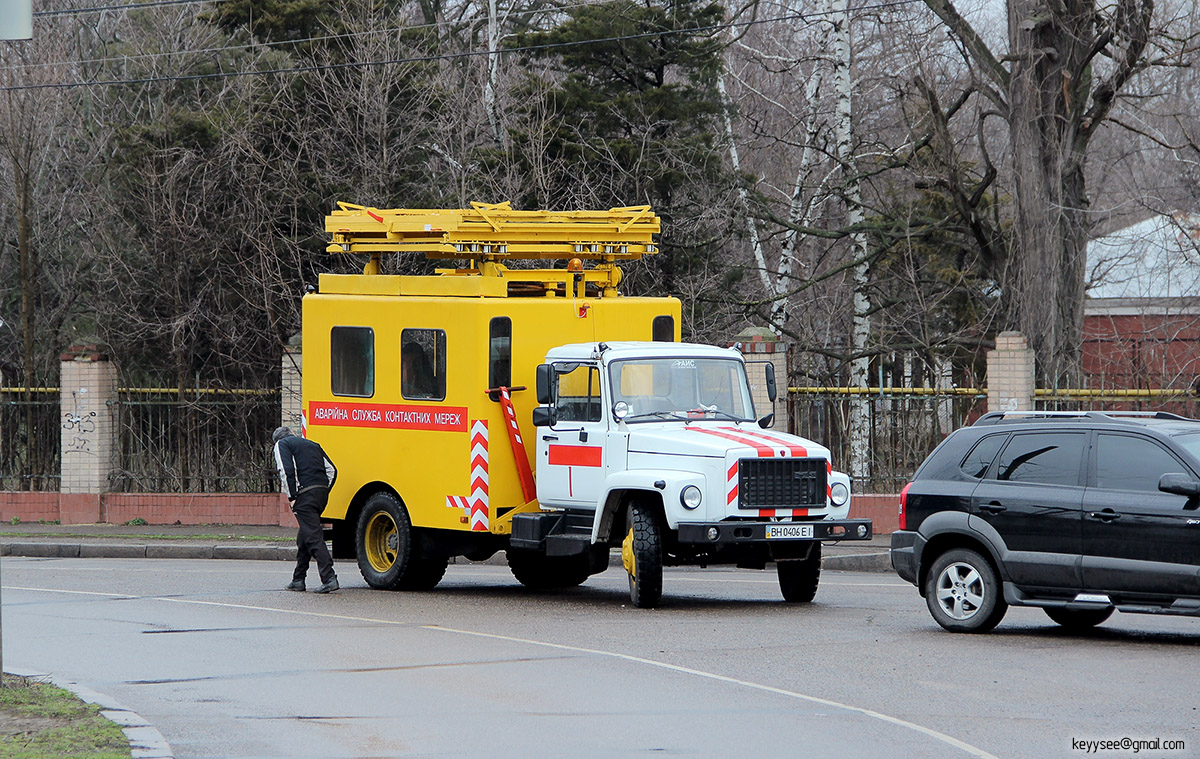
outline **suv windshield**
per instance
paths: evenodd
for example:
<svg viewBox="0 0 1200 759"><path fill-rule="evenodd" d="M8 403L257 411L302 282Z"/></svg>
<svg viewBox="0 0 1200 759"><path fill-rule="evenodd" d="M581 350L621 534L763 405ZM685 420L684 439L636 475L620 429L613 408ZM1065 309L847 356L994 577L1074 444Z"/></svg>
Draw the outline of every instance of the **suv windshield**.
<svg viewBox="0 0 1200 759"><path fill-rule="evenodd" d="M1173 436L1177 443L1196 459L1200 461L1200 432L1190 432Z"/></svg>
<svg viewBox="0 0 1200 759"><path fill-rule="evenodd" d="M629 407L624 422L643 422L669 420L716 419L747 421L755 417L743 363L734 359L676 357L615 361L609 367L614 403L623 402Z"/></svg>

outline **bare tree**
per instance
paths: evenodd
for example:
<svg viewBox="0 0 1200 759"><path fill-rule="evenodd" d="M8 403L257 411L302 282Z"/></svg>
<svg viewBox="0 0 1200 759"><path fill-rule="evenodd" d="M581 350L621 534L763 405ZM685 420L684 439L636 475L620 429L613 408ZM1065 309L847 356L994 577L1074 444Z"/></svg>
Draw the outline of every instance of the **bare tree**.
<svg viewBox="0 0 1200 759"><path fill-rule="evenodd" d="M1153 37L1154 0L1124 0L1108 5L1089 0L1008 0L1008 51L996 54L950 0L924 0L957 39L976 74L975 86L994 112L1007 121L1016 198L1014 267L1005 293L1013 322L1029 337L1043 381L1053 384L1071 383L1079 373L1089 199L1084 175L1092 140L1133 77L1148 66L1147 47Z"/></svg>

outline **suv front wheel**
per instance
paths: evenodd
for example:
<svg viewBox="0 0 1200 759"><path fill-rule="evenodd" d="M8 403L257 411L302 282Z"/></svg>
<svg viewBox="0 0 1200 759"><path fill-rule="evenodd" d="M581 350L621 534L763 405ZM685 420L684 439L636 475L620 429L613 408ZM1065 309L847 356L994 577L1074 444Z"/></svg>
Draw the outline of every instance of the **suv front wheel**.
<svg viewBox="0 0 1200 759"><path fill-rule="evenodd" d="M990 631L1000 622L1008 609L997 575L991 564L978 552L968 549L954 549L942 554L935 560L926 579L925 596L928 607L934 619L945 629L952 632L979 633Z"/></svg>

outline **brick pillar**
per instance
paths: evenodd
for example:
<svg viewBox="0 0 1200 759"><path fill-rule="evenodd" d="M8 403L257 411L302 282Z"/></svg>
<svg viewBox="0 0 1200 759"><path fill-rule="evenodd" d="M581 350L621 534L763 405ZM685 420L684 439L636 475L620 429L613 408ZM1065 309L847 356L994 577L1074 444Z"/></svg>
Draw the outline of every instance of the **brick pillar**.
<svg viewBox="0 0 1200 759"><path fill-rule="evenodd" d="M290 340L282 356L281 377L281 426L289 426L297 436L302 434L303 425L302 414L302 354L300 336L296 335Z"/></svg>
<svg viewBox="0 0 1200 759"><path fill-rule="evenodd" d="M60 444L61 461L60 518L64 524L96 523L101 520L101 494L109 490L109 477L114 468L117 444L116 403L118 399L116 369L98 346L73 346L61 356L60 403L62 430Z"/></svg>
<svg viewBox="0 0 1200 759"><path fill-rule="evenodd" d="M764 328L748 328L737 335L730 347L739 347L747 362L747 373L756 412L760 418L768 413L775 413L775 426L787 430L788 344L777 341L777 336ZM766 366L762 363L751 362L771 362L775 369L777 395L773 404L769 399L766 384Z"/></svg>
<svg viewBox="0 0 1200 759"><path fill-rule="evenodd" d="M1029 411L1034 409L1034 351L1027 346L1026 338L1019 332L1010 331L1000 333L996 340L996 348L987 354L987 395L989 411Z"/></svg>
<svg viewBox="0 0 1200 759"><path fill-rule="evenodd" d="M282 357L281 374L281 426L289 426L296 435L304 435L302 395L302 348L301 337L298 333L290 339ZM282 484L279 498L278 521L280 526L295 527L297 523L290 509L290 504L282 493Z"/></svg>

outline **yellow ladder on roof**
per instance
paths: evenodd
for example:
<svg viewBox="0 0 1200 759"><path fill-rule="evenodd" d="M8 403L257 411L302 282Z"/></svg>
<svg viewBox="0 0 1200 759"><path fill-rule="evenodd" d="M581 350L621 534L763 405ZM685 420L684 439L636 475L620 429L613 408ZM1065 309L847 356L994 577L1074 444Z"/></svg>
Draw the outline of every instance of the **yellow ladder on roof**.
<svg viewBox="0 0 1200 759"><path fill-rule="evenodd" d="M587 259L605 263L639 259L643 255L658 252L653 237L660 232L660 219L646 206L612 208L606 211L514 211L508 202L497 204L472 203L470 209L380 209L339 202L339 208L326 217L326 231L333 236L328 253L356 253L374 256L383 253L420 253L431 259L469 259L490 263L505 259Z"/></svg>

